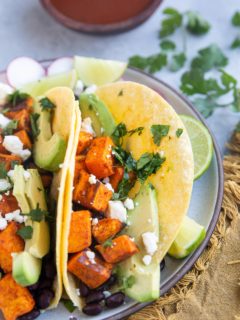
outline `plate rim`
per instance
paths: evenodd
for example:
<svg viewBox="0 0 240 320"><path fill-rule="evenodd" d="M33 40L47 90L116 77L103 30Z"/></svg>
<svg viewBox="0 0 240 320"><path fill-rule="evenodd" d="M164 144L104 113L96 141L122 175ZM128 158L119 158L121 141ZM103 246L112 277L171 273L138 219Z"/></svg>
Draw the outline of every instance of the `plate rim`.
<svg viewBox="0 0 240 320"><path fill-rule="evenodd" d="M151 79L161 84L166 87L182 100L183 100L190 109L194 114L196 118L204 124L208 130L212 138L215 156L216 156L218 178L217 196L215 205L212 217L207 230L205 238L201 244L193 253L190 257L173 278L168 280L161 289L161 295L167 293L171 288L175 286L178 281L191 269L206 247L212 235L218 220L220 213L223 198L224 186L224 174L221 154L217 143L214 135L204 119L200 113L196 110L191 102L182 94L176 89L164 81L146 72L133 67L129 67L127 68L141 75ZM116 314L108 317L102 318L102 320L118 320L123 319L128 316L155 302L153 301L146 303L138 303L138 302L127 309ZM36 60L40 63L49 63L59 58L54 58L50 59L46 59ZM0 71L0 74L6 73L6 69Z"/></svg>

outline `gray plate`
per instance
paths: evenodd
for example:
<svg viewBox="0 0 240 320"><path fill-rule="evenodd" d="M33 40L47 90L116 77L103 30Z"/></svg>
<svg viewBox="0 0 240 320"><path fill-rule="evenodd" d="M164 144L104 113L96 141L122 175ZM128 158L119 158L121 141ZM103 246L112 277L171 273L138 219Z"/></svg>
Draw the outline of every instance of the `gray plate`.
<svg viewBox="0 0 240 320"><path fill-rule="evenodd" d="M214 148L214 155L210 166L207 172L199 179L194 184L193 191L188 215L193 218L207 229L207 236L199 248L188 257L182 260L177 260L166 256L166 266L161 274L161 296L165 293L177 283L186 273L192 266L207 245L215 226L218 218L221 206L223 193L223 173L222 162L218 148L213 136ZM200 115L186 99L172 88L165 83L143 72L128 68L124 75L124 79L141 83L153 89L163 96L173 107L177 113L189 115L194 117L205 123ZM93 317L96 320L104 319L113 320L122 319L127 316L144 307L146 304L137 303L129 299L124 305L116 309L105 311L98 316ZM71 314L60 304L56 310L46 312L41 315L39 320L64 320L68 319L70 315L83 319L89 319L90 317L78 312ZM0 81L5 81L5 73L0 73ZM42 61L45 66L51 61Z"/></svg>

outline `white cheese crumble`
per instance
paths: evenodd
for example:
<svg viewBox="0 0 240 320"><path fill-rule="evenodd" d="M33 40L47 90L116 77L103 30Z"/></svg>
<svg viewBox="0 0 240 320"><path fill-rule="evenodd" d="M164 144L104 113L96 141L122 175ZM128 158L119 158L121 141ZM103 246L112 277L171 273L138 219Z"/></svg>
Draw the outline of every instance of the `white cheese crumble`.
<svg viewBox="0 0 240 320"><path fill-rule="evenodd" d="M111 218L114 218L120 220L120 221L125 223L127 220L127 211L122 202L118 200L114 201L109 201L108 204L107 216Z"/></svg>
<svg viewBox="0 0 240 320"><path fill-rule="evenodd" d="M104 184L106 184L110 182L110 181L109 177L107 177L102 180Z"/></svg>
<svg viewBox="0 0 240 320"><path fill-rule="evenodd" d="M13 92L13 88L8 85L4 83L0 83L0 104L3 104L7 102L7 99L8 95L12 93Z"/></svg>
<svg viewBox="0 0 240 320"><path fill-rule="evenodd" d="M11 188L11 185L9 181L5 179L0 179L0 191L5 191Z"/></svg>
<svg viewBox="0 0 240 320"><path fill-rule="evenodd" d="M161 158L163 158L165 156L165 152L162 150L158 152Z"/></svg>
<svg viewBox="0 0 240 320"><path fill-rule="evenodd" d="M81 130L82 132L86 132L92 134L94 136L96 136L95 132L92 127L92 121L90 117L85 118L82 122L81 126Z"/></svg>
<svg viewBox="0 0 240 320"><path fill-rule="evenodd" d="M97 91L97 86L94 84L93 84L89 86L85 89L84 93L91 94L95 93L96 89Z"/></svg>
<svg viewBox="0 0 240 320"><path fill-rule="evenodd" d="M126 198L126 200L124 202L124 206L129 210L133 210L134 208L134 203L132 199L128 198Z"/></svg>
<svg viewBox="0 0 240 320"><path fill-rule="evenodd" d="M86 251L86 255L91 263L94 264L96 264L95 259L95 253L91 251Z"/></svg>
<svg viewBox="0 0 240 320"><path fill-rule="evenodd" d="M5 229L7 226L7 222L4 218L0 217L0 229L1 231Z"/></svg>
<svg viewBox="0 0 240 320"><path fill-rule="evenodd" d="M74 94L78 96L83 92L84 86L83 82L80 80L79 79L76 83L75 87L74 88Z"/></svg>
<svg viewBox="0 0 240 320"><path fill-rule="evenodd" d="M109 291L103 291L104 297L107 298L110 296L111 296L111 292Z"/></svg>
<svg viewBox="0 0 240 320"><path fill-rule="evenodd" d="M22 223L26 221L27 217L20 214L20 210L18 210L20 209L16 210L12 212L5 214L5 217L6 221L10 222L11 221L15 221L21 224Z"/></svg>
<svg viewBox="0 0 240 320"><path fill-rule="evenodd" d="M145 255L142 259L144 264L147 265L149 265L151 263L152 257L149 255Z"/></svg>
<svg viewBox="0 0 240 320"><path fill-rule="evenodd" d="M9 135L4 137L3 144L4 148L13 154L14 154L21 157L23 160L23 161L27 160L30 156L31 154L30 150L26 149L23 150L23 144L19 137L13 135Z"/></svg>
<svg viewBox="0 0 240 320"><path fill-rule="evenodd" d="M98 224L98 218L93 218L92 220L92 224L93 226Z"/></svg>
<svg viewBox="0 0 240 320"><path fill-rule="evenodd" d="M0 128L4 128L3 129L12 121L10 120L2 114L0 114Z"/></svg>
<svg viewBox="0 0 240 320"><path fill-rule="evenodd" d="M77 296L81 296L80 289L77 288L76 291Z"/></svg>
<svg viewBox="0 0 240 320"><path fill-rule="evenodd" d="M59 164L59 167L60 169L63 168L63 163Z"/></svg>
<svg viewBox="0 0 240 320"><path fill-rule="evenodd" d="M91 185L94 184L98 183L97 182L97 179L95 175L91 174L90 175L88 180Z"/></svg>
<svg viewBox="0 0 240 320"><path fill-rule="evenodd" d="M113 192L114 192L114 190L111 184L110 183L106 183L105 185L107 189Z"/></svg>
<svg viewBox="0 0 240 320"><path fill-rule="evenodd" d="M156 252L157 248L157 242L158 240L156 236L153 232L146 232L142 234L142 237L143 241L146 251L149 255L153 255Z"/></svg>
<svg viewBox="0 0 240 320"><path fill-rule="evenodd" d="M9 170L7 173L8 177L13 181L14 174L14 170Z"/></svg>
<svg viewBox="0 0 240 320"><path fill-rule="evenodd" d="M23 174L25 181L27 181L31 176L31 174L26 170L25 169Z"/></svg>

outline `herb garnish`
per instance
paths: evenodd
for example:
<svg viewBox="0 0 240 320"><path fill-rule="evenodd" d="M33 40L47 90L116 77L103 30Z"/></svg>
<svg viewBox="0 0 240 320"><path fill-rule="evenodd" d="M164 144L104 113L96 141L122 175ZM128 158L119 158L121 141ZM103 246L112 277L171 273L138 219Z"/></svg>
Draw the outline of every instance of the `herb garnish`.
<svg viewBox="0 0 240 320"><path fill-rule="evenodd" d="M16 165L20 165L20 162L18 160L15 160L11 161L11 170L13 170Z"/></svg>
<svg viewBox="0 0 240 320"><path fill-rule="evenodd" d="M33 232L33 228L30 226L24 226L20 228L16 233L24 240L31 239L32 237Z"/></svg>
<svg viewBox="0 0 240 320"><path fill-rule="evenodd" d="M147 57L143 57L138 55L135 55L129 58L129 66L144 70L150 73L154 73L161 70L163 67L167 65L167 55L164 53L158 53L160 54L155 54Z"/></svg>
<svg viewBox="0 0 240 320"><path fill-rule="evenodd" d="M2 134L5 135L12 135L14 130L16 130L18 126L18 120L13 120L11 121L10 121L6 127L2 130Z"/></svg>
<svg viewBox="0 0 240 320"><path fill-rule="evenodd" d="M41 99L40 98L39 102L42 108L42 110L52 110L56 107L54 103L51 102L49 98L45 97Z"/></svg>
<svg viewBox="0 0 240 320"><path fill-rule="evenodd" d="M6 163L0 162L0 179L5 179L7 176L7 172L5 164Z"/></svg>
<svg viewBox="0 0 240 320"><path fill-rule="evenodd" d="M176 131L176 135L178 138L182 135L183 131L183 129L182 128L178 128Z"/></svg>
<svg viewBox="0 0 240 320"><path fill-rule="evenodd" d="M41 115L37 113L33 113L30 115L30 119L31 129L32 135L35 139L40 133L40 130L38 126L38 123L37 123L40 116Z"/></svg>
<svg viewBox="0 0 240 320"><path fill-rule="evenodd" d="M123 291L127 289L132 287L136 282L136 278L132 275L126 278L127 277L124 277L119 279L119 283L121 287L121 291L122 289Z"/></svg>
<svg viewBox="0 0 240 320"><path fill-rule="evenodd" d="M118 96L123 96L123 90L120 90L118 94Z"/></svg>
<svg viewBox="0 0 240 320"><path fill-rule="evenodd" d="M38 202L36 209L35 207L35 209L31 209L29 213L24 213L23 215L27 216L33 221L40 222L46 218L49 217L49 212L45 210L40 209L39 204Z"/></svg>
<svg viewBox="0 0 240 320"><path fill-rule="evenodd" d="M24 101L28 98L31 97L26 93L19 92L19 90L17 90L15 91L11 94L9 94L7 99L8 103L11 103L14 108L17 104L18 104Z"/></svg>
<svg viewBox="0 0 240 320"><path fill-rule="evenodd" d="M169 125L163 125L157 124L159 125L152 125L151 128L151 132L153 136L154 143L158 146L160 145L161 139L167 135L169 131L170 127Z"/></svg>
<svg viewBox="0 0 240 320"><path fill-rule="evenodd" d="M73 303L71 300L67 299L61 299L61 301L67 310L71 313L76 309L76 305L75 307Z"/></svg>
<svg viewBox="0 0 240 320"><path fill-rule="evenodd" d="M127 135L131 136L136 133L139 135L141 135L144 129L144 127L139 127L128 131L125 124L121 122L116 127L111 136L113 139L115 143L115 144L120 145L122 144L122 138Z"/></svg>
<svg viewBox="0 0 240 320"><path fill-rule="evenodd" d="M162 41L161 41L160 45L161 49L167 51L171 51L175 49L176 47L175 43L173 41L169 40L164 40Z"/></svg>
<svg viewBox="0 0 240 320"><path fill-rule="evenodd" d="M152 174L156 173L157 171L165 161L167 159L164 157L162 157L158 154L160 153L144 153L137 162L136 169L138 170L136 171L137 177L142 183Z"/></svg>
<svg viewBox="0 0 240 320"><path fill-rule="evenodd" d="M129 191L131 190L134 185L135 181L135 179L131 179L128 173L126 172L124 172L124 174L123 178L120 183L119 183L117 192L114 193L112 199L115 200L121 200L121 201L125 200L128 196Z"/></svg>
<svg viewBox="0 0 240 320"><path fill-rule="evenodd" d="M240 11L236 11L238 12L235 12L231 20L233 26L234 26L239 28L240 26ZM238 48L240 47L240 33L233 41L231 45L232 50L233 49Z"/></svg>
<svg viewBox="0 0 240 320"><path fill-rule="evenodd" d="M189 32L195 35L200 35L204 34L208 32L211 26L210 25L207 21L196 12L194 12L190 11L186 13L188 21L187 22L186 27Z"/></svg>
<svg viewBox="0 0 240 320"><path fill-rule="evenodd" d="M174 33L176 29L178 29L182 24L182 14L174 8L166 8L165 10L164 8L163 14L165 14L166 18L162 20L161 27L159 34L160 38L163 38L168 36Z"/></svg>
<svg viewBox="0 0 240 320"><path fill-rule="evenodd" d="M102 244L104 248L111 247L112 247L113 243L112 238L107 239L103 244Z"/></svg>

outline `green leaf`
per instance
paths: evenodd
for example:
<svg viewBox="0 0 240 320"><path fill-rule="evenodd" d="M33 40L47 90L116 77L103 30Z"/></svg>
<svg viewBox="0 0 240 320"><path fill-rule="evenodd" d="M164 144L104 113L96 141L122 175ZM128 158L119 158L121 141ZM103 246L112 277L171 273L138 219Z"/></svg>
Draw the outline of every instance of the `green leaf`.
<svg viewBox="0 0 240 320"><path fill-rule="evenodd" d="M169 40L163 40L162 42L161 40L160 46L162 50L171 51L175 49L176 47L175 43L173 41Z"/></svg>
<svg viewBox="0 0 240 320"><path fill-rule="evenodd" d="M25 215L29 217L32 221L40 222L42 221L49 216L49 212L45 210L41 210L39 207L39 203L38 203L36 208L34 209L30 209L32 210L28 213L24 213L23 215Z"/></svg>
<svg viewBox="0 0 240 320"><path fill-rule="evenodd" d="M16 233L24 240L31 239L32 237L33 232L33 228L30 226L24 226L20 228Z"/></svg>
<svg viewBox="0 0 240 320"><path fill-rule="evenodd" d="M111 247L112 247L113 243L112 238L107 239L103 244L102 244L104 248Z"/></svg>
<svg viewBox="0 0 240 320"><path fill-rule="evenodd" d="M210 46L198 51L198 56L192 60L191 67L194 68L199 68L206 72L214 68L225 67L228 63L228 59L223 53L221 49L215 44L211 44Z"/></svg>
<svg viewBox="0 0 240 320"><path fill-rule="evenodd" d="M190 11L188 12L187 13L187 22L186 27L189 32L195 35L200 35L204 34L208 32L211 26L210 25L205 19L196 12Z"/></svg>
<svg viewBox="0 0 240 320"><path fill-rule="evenodd" d="M127 129L125 124L121 122L121 123L118 124L114 130L111 136L112 138L115 143L116 144L120 144L121 139L125 136L127 135Z"/></svg>
<svg viewBox="0 0 240 320"><path fill-rule="evenodd" d="M15 91L11 94L8 95L7 99L8 103L12 103L10 104L14 107L24 101L30 97L27 93L23 93L17 90Z"/></svg>
<svg viewBox="0 0 240 320"><path fill-rule="evenodd" d="M135 182L135 179L130 179L130 177L128 173L126 172L124 172L124 174L123 178L120 183L119 183L117 192L113 194L113 200L121 200L121 201L125 200L128 196L129 192L132 188Z"/></svg>
<svg viewBox="0 0 240 320"><path fill-rule="evenodd" d="M130 67L133 67L143 70L148 66L148 57L144 57L137 55L133 55L135 56L130 57L128 63Z"/></svg>
<svg viewBox="0 0 240 320"><path fill-rule="evenodd" d="M67 299L61 299L61 301L67 310L71 313L76 309L76 308L71 300Z"/></svg>
<svg viewBox="0 0 240 320"><path fill-rule="evenodd" d="M176 29L178 29L182 24L182 14L175 9L173 8L167 8L162 12L164 13L166 17L162 20L161 27L159 34L160 38L163 38L168 36L174 33Z"/></svg>
<svg viewBox="0 0 240 320"><path fill-rule="evenodd" d="M115 147L113 147L113 152L112 152L115 157L126 170L127 172L134 171L136 168L136 162L133 158L131 154L125 150L120 146L119 145Z"/></svg>
<svg viewBox="0 0 240 320"><path fill-rule="evenodd" d="M181 53L174 55L173 54L172 60L170 64L169 68L172 72L176 72L178 71L184 66L186 59L185 53L181 52L183 53Z"/></svg>
<svg viewBox="0 0 240 320"><path fill-rule="evenodd" d="M137 177L140 181L142 183L152 174L156 173L166 159L160 157L159 153L144 153L137 162L137 173L136 171Z"/></svg>
<svg viewBox="0 0 240 320"><path fill-rule="evenodd" d="M144 127L138 127L134 129L128 131L128 135L131 136L136 133L137 133L139 137L142 133L144 129Z"/></svg>
<svg viewBox="0 0 240 320"><path fill-rule="evenodd" d="M0 162L0 179L5 179L7 176L6 164L4 162Z"/></svg>
<svg viewBox="0 0 240 320"><path fill-rule="evenodd" d="M178 128L176 131L176 135L178 138L182 135L183 131L183 129L182 128Z"/></svg>
<svg viewBox="0 0 240 320"><path fill-rule="evenodd" d="M240 11L238 11L233 14L235 15L233 15L231 20L232 24L233 25L239 27L240 25Z"/></svg>
<svg viewBox="0 0 240 320"><path fill-rule="evenodd" d="M5 135L12 135L15 129L16 130L18 127L18 120L11 120L6 127L2 130L2 134Z"/></svg>
<svg viewBox="0 0 240 320"><path fill-rule="evenodd" d="M168 132L169 132L170 126L168 125L163 125L157 124L159 125L152 125L151 128L151 132L153 136L153 140L156 145L159 146L162 138L166 136L167 136Z"/></svg>
<svg viewBox="0 0 240 320"><path fill-rule="evenodd" d="M232 49L239 48L240 46L240 36L237 36L232 43L231 46Z"/></svg>
<svg viewBox="0 0 240 320"><path fill-rule="evenodd" d="M42 108L42 110L46 110L50 111L54 109L56 107L55 104L50 101L51 100L46 97L45 97L41 99L40 98L39 102Z"/></svg>
<svg viewBox="0 0 240 320"><path fill-rule="evenodd" d="M130 57L129 62L129 66L131 66L140 69L145 70L151 73L154 73L161 70L163 67L167 65L167 58L166 54L162 53L158 53L160 54L155 54L148 57L142 57L137 55L137 56Z"/></svg>
<svg viewBox="0 0 240 320"><path fill-rule="evenodd" d="M32 135L35 139L40 134L40 130L38 126L38 120L40 116L41 115L37 113L33 113L30 115L30 119L31 129Z"/></svg>

